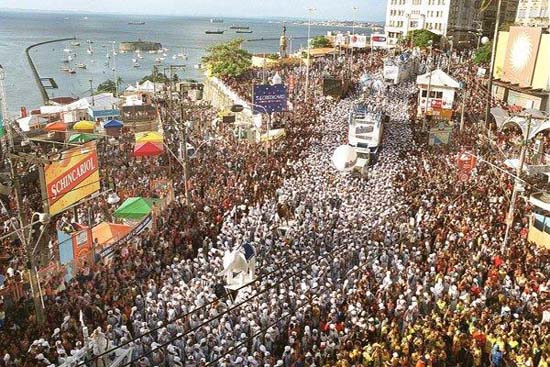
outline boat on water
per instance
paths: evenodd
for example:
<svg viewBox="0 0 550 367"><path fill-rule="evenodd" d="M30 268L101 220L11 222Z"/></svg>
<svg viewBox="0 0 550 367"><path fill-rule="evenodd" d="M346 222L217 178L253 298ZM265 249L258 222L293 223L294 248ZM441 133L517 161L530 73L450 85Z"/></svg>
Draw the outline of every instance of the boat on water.
<svg viewBox="0 0 550 367"><path fill-rule="evenodd" d="M223 23L224 21L223 19L217 18L211 18L210 21L212 23Z"/></svg>
<svg viewBox="0 0 550 367"><path fill-rule="evenodd" d="M134 62L136 63L133 63L133 67L135 68L139 68L141 66L138 62Z"/></svg>
<svg viewBox="0 0 550 367"><path fill-rule="evenodd" d="M136 63L137 61L137 59L136 58L132 58L132 63Z"/></svg>
<svg viewBox="0 0 550 367"><path fill-rule="evenodd" d="M87 67L87 65L83 63L78 63L76 66L81 69L86 69Z"/></svg>
<svg viewBox="0 0 550 367"><path fill-rule="evenodd" d="M70 74L74 74L77 72L72 68L67 67L63 67L62 66L61 71L63 71Z"/></svg>
<svg viewBox="0 0 550 367"><path fill-rule="evenodd" d="M155 63L160 64L161 64L163 60L159 57L158 57L155 59Z"/></svg>
<svg viewBox="0 0 550 367"><path fill-rule="evenodd" d="M143 21L140 21L136 22L128 22L128 25L142 25L147 24Z"/></svg>
<svg viewBox="0 0 550 367"><path fill-rule="evenodd" d="M231 28L229 29L240 30L247 30L251 28L249 26L233 25L229 27Z"/></svg>
<svg viewBox="0 0 550 367"><path fill-rule="evenodd" d="M80 42L76 41L72 41L70 44L71 46L78 47L80 46Z"/></svg>
<svg viewBox="0 0 550 367"><path fill-rule="evenodd" d="M205 34L222 34L226 31L222 30L209 30L205 31Z"/></svg>
<svg viewBox="0 0 550 367"><path fill-rule="evenodd" d="M241 33L245 34L249 34L254 32L251 30L237 30L236 33L241 34Z"/></svg>
<svg viewBox="0 0 550 367"><path fill-rule="evenodd" d="M192 67L194 67L194 69L201 69L202 65L200 64L196 64Z"/></svg>

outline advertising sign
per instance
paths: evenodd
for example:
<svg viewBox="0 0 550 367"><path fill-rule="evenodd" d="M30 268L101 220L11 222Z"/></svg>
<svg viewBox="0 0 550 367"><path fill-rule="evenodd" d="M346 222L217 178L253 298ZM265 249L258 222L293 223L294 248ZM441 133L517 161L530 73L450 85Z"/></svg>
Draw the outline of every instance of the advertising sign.
<svg viewBox="0 0 550 367"><path fill-rule="evenodd" d="M367 44L367 37L368 36L355 34L350 36L350 47L357 48L366 48Z"/></svg>
<svg viewBox="0 0 550 367"><path fill-rule="evenodd" d="M62 153L62 159L46 165L44 169L47 200L49 207L50 216L61 212L71 205L100 190L97 150L94 142L90 142L83 145L79 148L70 149Z"/></svg>
<svg viewBox="0 0 550 367"><path fill-rule="evenodd" d="M441 99L430 99L431 107L435 109L439 109L442 108L443 102Z"/></svg>
<svg viewBox="0 0 550 367"><path fill-rule="evenodd" d="M345 45L346 41L346 38L344 34L340 33L338 33L334 38L334 45L336 46L340 46Z"/></svg>
<svg viewBox="0 0 550 367"><path fill-rule="evenodd" d="M326 96L330 96L334 98L340 98L342 95L344 91L343 90L343 83L341 79L333 78L329 77L325 77L324 79L323 77L323 95Z"/></svg>
<svg viewBox="0 0 550 367"><path fill-rule="evenodd" d="M503 74L502 79L513 84L519 84L520 87L530 87L532 82L542 33L542 27L536 27L511 26L508 39Z"/></svg>
<svg viewBox="0 0 550 367"><path fill-rule="evenodd" d="M461 152L458 157L457 163L458 171L458 179L463 182L467 182L470 178L471 172L475 168L476 164L476 157L466 152Z"/></svg>
<svg viewBox="0 0 550 367"><path fill-rule="evenodd" d="M371 37L371 44L372 48L385 48L387 44L387 39L385 35L386 34L372 34Z"/></svg>
<svg viewBox="0 0 550 367"><path fill-rule="evenodd" d="M254 92L253 101L254 105L253 108L255 113L269 113L287 111L287 89L285 85L281 84L270 85L266 84L262 85L254 85Z"/></svg>

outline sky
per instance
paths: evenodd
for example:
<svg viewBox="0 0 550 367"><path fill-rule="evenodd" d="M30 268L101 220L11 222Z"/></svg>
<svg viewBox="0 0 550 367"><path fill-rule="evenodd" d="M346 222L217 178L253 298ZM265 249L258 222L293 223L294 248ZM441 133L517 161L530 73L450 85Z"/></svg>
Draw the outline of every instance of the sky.
<svg viewBox="0 0 550 367"><path fill-rule="evenodd" d="M385 16L386 0L224 0L101 0L0 0L0 8L57 11L100 12L139 14L199 16L250 17L282 17L307 18L308 14L307 8L316 8L312 15L312 19L328 19L374 21L383 21ZM356 7L356 12L352 9Z"/></svg>

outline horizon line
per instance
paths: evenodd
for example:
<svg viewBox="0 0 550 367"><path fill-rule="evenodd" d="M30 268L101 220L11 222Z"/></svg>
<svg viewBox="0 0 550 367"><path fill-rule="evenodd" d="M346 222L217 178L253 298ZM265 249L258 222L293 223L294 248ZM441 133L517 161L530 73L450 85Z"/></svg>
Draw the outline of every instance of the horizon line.
<svg viewBox="0 0 550 367"><path fill-rule="evenodd" d="M233 18L246 19L258 19L269 20L283 18L283 19L304 20L308 20L304 17L294 16L271 16L234 16L224 17L220 15L202 13L192 14L165 14L159 13L155 14L149 13L114 12L86 10L64 10L56 9L52 10L31 8L4 7L0 7L1 11L24 12L45 13L62 14L81 14L116 15L139 16L145 16L150 17L154 16L165 17L186 17L225 18L229 19ZM351 22L354 20L346 19L338 19L316 18L312 21L334 21ZM359 20L359 19L354 22L373 23L382 23L386 20Z"/></svg>

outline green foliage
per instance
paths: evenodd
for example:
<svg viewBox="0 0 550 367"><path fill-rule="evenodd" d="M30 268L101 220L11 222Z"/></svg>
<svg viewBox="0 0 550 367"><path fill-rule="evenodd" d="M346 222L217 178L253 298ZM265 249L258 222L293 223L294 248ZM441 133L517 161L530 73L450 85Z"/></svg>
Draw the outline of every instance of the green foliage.
<svg viewBox="0 0 550 367"><path fill-rule="evenodd" d="M265 56L267 57L265 58L272 60L277 60L279 59L279 55L277 54L269 54Z"/></svg>
<svg viewBox="0 0 550 367"><path fill-rule="evenodd" d="M488 42L475 51L473 58L473 62L476 64L485 64L489 63L491 59L492 49L492 43Z"/></svg>
<svg viewBox="0 0 550 367"><path fill-rule="evenodd" d="M146 76L141 79L140 83L142 83L146 81L150 81L156 83L168 83L170 82L170 78L165 75L166 74L160 72L158 66L155 65L151 74Z"/></svg>
<svg viewBox="0 0 550 367"><path fill-rule="evenodd" d="M104 93L111 93L116 94L116 84L114 80L108 79L102 83L98 85L95 91L95 94ZM119 77L119 85L122 80Z"/></svg>
<svg viewBox="0 0 550 367"><path fill-rule="evenodd" d="M312 48L320 48L329 47L331 46L331 42L330 41L327 37L321 35L319 36L315 36L312 40L311 38L310 44Z"/></svg>
<svg viewBox="0 0 550 367"><path fill-rule="evenodd" d="M243 39L234 39L228 42L215 45L208 48L206 56L202 59L204 63L210 71L212 75L219 77L238 77L242 75L250 69L252 65L252 55L247 51L241 48Z"/></svg>
<svg viewBox="0 0 550 367"><path fill-rule="evenodd" d="M431 40L434 47L438 41L439 42L441 38L441 35L436 34L426 29L418 29L420 30L415 30L408 32L407 37L407 41L410 42L411 40L414 42L414 46L424 48L429 47L429 41Z"/></svg>

